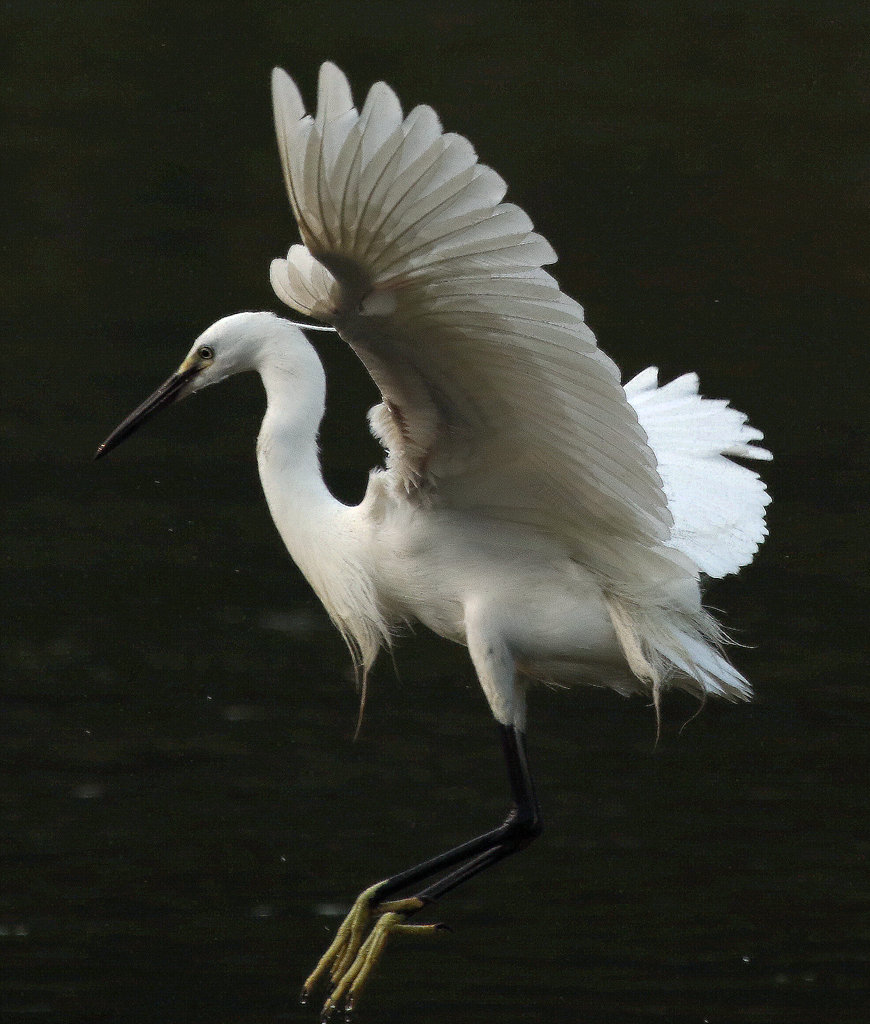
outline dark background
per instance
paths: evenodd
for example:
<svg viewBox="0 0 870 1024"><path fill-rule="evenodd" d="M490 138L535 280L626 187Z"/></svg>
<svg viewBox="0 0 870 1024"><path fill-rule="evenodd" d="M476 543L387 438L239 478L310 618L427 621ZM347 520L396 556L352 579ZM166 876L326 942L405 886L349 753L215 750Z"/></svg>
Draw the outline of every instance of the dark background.
<svg viewBox="0 0 870 1024"><path fill-rule="evenodd" d="M763 430L778 460L764 470L774 496L768 541L754 566L708 592L741 644L733 656L759 694L751 706L711 705L681 733L693 702L671 697L659 748L645 702L579 690L534 695L529 738L548 830L534 847L444 902L437 914L456 930L429 941L396 940L360 1008L361 1021L856 1024L870 1002L867 623L867 401L868 16L862 3L399 3L3 2L3 342L2 447L5 519L0 757L0 1018L13 1022L313 1022L294 997L348 901L362 886L497 822L505 809L504 780L489 714L463 652L418 632L375 672L362 739L352 742L357 706L345 651L278 541L260 494L252 448L264 399L254 377L238 379L168 413L103 463L90 461L98 441L176 366L196 335L216 318L242 309L280 309L268 286L268 262L295 240L272 135L268 71L281 63L312 97L318 64L329 57L346 70L358 96L378 77L395 86L405 106L430 102L448 128L467 134L562 256L555 272L627 376L655 360L666 378L694 368L709 396L727 396ZM363 422L374 391L348 351L331 338L317 338L331 382L323 446L326 475L342 498L358 499L377 453Z"/></svg>

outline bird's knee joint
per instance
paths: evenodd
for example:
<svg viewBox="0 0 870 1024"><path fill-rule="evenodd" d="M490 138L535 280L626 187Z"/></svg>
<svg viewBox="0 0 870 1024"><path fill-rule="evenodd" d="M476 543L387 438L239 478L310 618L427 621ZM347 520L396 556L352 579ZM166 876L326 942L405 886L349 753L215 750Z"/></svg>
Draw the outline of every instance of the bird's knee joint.
<svg viewBox="0 0 870 1024"><path fill-rule="evenodd" d="M518 826L521 834L525 842L529 843L541 835L543 831L543 823L539 814L533 814L528 817L518 819Z"/></svg>
<svg viewBox="0 0 870 1024"><path fill-rule="evenodd" d="M531 840L537 838L543 833L543 823L540 815L535 814L526 826L527 835L528 834Z"/></svg>
<svg viewBox="0 0 870 1024"><path fill-rule="evenodd" d="M539 813L536 809L522 810L513 808L505 823L505 827L508 833L514 840L519 848L523 848L531 843L535 839L543 833L543 823Z"/></svg>

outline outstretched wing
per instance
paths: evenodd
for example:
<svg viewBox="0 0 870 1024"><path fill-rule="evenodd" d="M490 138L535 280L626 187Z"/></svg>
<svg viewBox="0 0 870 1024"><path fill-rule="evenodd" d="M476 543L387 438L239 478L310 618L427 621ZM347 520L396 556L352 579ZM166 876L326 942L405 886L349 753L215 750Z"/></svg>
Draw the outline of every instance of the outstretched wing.
<svg viewBox="0 0 870 1024"><path fill-rule="evenodd" d="M433 109L419 105L404 118L396 96L383 82L373 86L360 113L356 111L345 76L329 62L321 67L316 116L307 115L295 84L282 70L273 74L275 120L286 183L303 242L271 265L271 280L277 295L291 307L334 325L363 361L384 399L371 413L372 427L387 449L390 478L418 499L528 524L564 540L569 551L614 583L625 577L626 560L639 550L662 552L673 525L652 451L621 386L617 367L599 348L578 306L541 267L554 262L556 254L520 208L502 201L507 186L493 170L478 163L472 145L462 136L443 132Z"/></svg>

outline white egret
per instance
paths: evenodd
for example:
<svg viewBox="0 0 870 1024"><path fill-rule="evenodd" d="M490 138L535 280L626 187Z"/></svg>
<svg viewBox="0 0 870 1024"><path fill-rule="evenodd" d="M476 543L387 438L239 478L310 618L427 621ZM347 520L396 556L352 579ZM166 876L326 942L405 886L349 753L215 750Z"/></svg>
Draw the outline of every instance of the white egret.
<svg viewBox="0 0 870 1024"><path fill-rule="evenodd" d="M325 377L319 358L299 327L266 312L234 314L200 335L177 372L111 434L97 452L104 455L161 407L240 371L256 370L266 388L267 408L257 442L258 467L270 511L287 548L347 641L363 674L402 625L415 620L467 648L503 741L513 805L503 825L363 891L303 991L328 974L333 987L323 1013L353 1006L390 934L435 928L407 922L415 913L540 834L541 819L525 752L526 691L536 681L583 683L650 695L655 705L667 686L734 700L750 697L750 685L723 655L721 628L702 606L699 580L735 572L750 561L765 534L766 489L757 474L730 459L769 459L743 414L701 396L693 373L660 387L652 368L622 386L616 365L599 349L579 307L542 268L557 258L520 208L502 201L507 186L460 135L444 133L432 108L418 105L404 118L396 96L383 82L375 85L358 113L343 73L327 62L320 70L317 112L310 117L291 78L278 69L273 76L275 119L285 181L302 240L271 266L271 283L282 302L335 328L365 364L384 400L370 412L371 428L386 450L386 468L373 470L363 502L351 508L333 498L321 478L317 440L325 402Z"/></svg>

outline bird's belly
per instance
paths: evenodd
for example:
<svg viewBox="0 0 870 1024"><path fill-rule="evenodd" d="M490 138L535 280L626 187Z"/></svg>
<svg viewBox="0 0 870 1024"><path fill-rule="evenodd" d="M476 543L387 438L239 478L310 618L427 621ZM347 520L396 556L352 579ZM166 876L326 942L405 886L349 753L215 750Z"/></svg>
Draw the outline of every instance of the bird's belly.
<svg viewBox="0 0 870 1024"><path fill-rule="evenodd" d="M413 618L447 639L466 645L466 609L472 604L486 606L489 618L514 655L518 668L526 675L562 683L599 682L627 673L627 666L602 593L593 576L572 560L526 546L525 550L493 550L485 543L455 543L456 530L449 536L410 551L406 561L394 548L392 565L398 570L392 591L399 617Z"/></svg>

